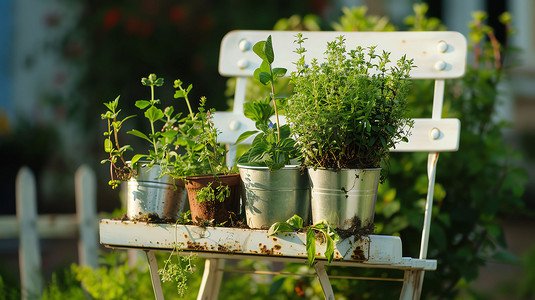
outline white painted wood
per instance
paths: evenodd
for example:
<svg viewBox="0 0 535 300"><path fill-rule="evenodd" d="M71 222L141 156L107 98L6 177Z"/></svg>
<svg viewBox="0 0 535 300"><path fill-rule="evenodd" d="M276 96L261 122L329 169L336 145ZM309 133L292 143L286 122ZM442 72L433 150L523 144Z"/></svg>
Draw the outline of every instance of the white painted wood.
<svg viewBox="0 0 535 300"><path fill-rule="evenodd" d="M150 250L145 250L145 252L149 266L150 273L151 279L153 285L153 289L155 294L155 299L158 300L164 300L163 292L162 290L161 283L158 271L158 267L157 260L155 256L154 251Z"/></svg>
<svg viewBox="0 0 535 300"><path fill-rule="evenodd" d="M37 233L40 238L69 238L76 237L78 233L77 227L78 223L76 215L70 214L62 214L58 215L54 214L48 214L44 215L37 215L36 226ZM17 216L6 215L0 217L0 239L14 238L18 238L20 233L20 229L17 225Z"/></svg>
<svg viewBox="0 0 535 300"><path fill-rule="evenodd" d="M410 129L411 134L408 138L408 142L399 142L395 148L391 148L390 151L395 152L444 152L457 151L459 147L461 125L459 120L451 118L438 120L418 118L414 120L414 127ZM243 114L239 114L232 112L216 112L214 115L214 123L217 128L221 128L222 132L218 135L218 140L223 143L234 144L240 135L245 131L256 130L254 122L246 118ZM435 128L439 130L440 135L437 139L433 139L431 132ZM250 144L254 137L250 137L242 143L246 144ZM281 124L286 124L285 118L281 117ZM235 130L230 128L236 128Z"/></svg>
<svg viewBox="0 0 535 300"><path fill-rule="evenodd" d="M100 240L102 244L112 247L123 247L171 251L176 243L185 255L195 251L200 257L238 259L250 258L275 261L306 263L307 257L305 242L307 234L301 233L286 233L268 237L266 230L256 230L220 227L208 227L204 228L191 225L157 224L149 224L140 222L109 220L105 219L100 221ZM402 269L417 268L432 270L436 269L436 260L422 260L402 257L402 247L400 238L393 236L371 235L360 240L355 241L351 238L338 242L335 251L333 265L363 267L396 268ZM324 260L325 245L317 244L317 260Z"/></svg>
<svg viewBox="0 0 535 300"><path fill-rule="evenodd" d="M217 300L223 273L221 270L224 265L224 259L216 258L211 258L205 260L205 267L201 284L197 298L197 300Z"/></svg>
<svg viewBox="0 0 535 300"><path fill-rule="evenodd" d="M81 265L96 268L98 267L97 256L98 258L98 241L97 228L98 224L97 219L96 188L96 180L94 172L88 166L81 166L77 171L75 175L75 194L76 206L80 237L78 241L79 261Z"/></svg>
<svg viewBox="0 0 535 300"><path fill-rule="evenodd" d="M100 237L101 243L110 245L162 249L171 250L176 242L179 248L187 251L194 250L240 254L282 256L288 256L308 258L305 245L306 233L283 233L268 237L267 230L256 230L220 227L199 227L191 225L157 224L151 224L127 221L101 220L100 225ZM354 261L369 260L369 237L365 237L360 240L355 241L351 238L340 241L336 246L334 258ZM387 257L374 257L372 262L383 262L388 259L393 263L401 259L401 246L391 245L388 249L399 253L388 253ZM377 243L387 244L389 240L391 244L399 243L399 237L377 236ZM317 257L324 259L325 245L319 244L316 246L317 252ZM354 258L357 248L360 256ZM381 252L377 251L373 255L377 255ZM382 239L386 241L378 241Z"/></svg>
<svg viewBox="0 0 535 300"><path fill-rule="evenodd" d="M428 188L426 202L424 218L424 222L422 232L421 244L419 258L424 260L427 256L428 243L430 231L432 213L434 190L435 183L437 164L440 153L429 153L428 156L427 172L428 174Z"/></svg>
<svg viewBox="0 0 535 300"><path fill-rule="evenodd" d="M443 106L443 102L445 86L445 81L442 79L438 79L440 80L435 80L435 86L433 99L433 103L432 118L435 119L441 119L442 115Z"/></svg>
<svg viewBox="0 0 535 300"><path fill-rule="evenodd" d="M414 127L410 130L411 134L408 138L408 142L399 142L395 147L390 149L391 152L446 152L457 151L459 147L461 124L458 119L448 119L433 120L435 119L414 119ZM439 135L435 140L432 135L433 129L438 129Z"/></svg>
<svg viewBox="0 0 535 300"><path fill-rule="evenodd" d="M37 205L36 198L36 188L35 179L31 171L28 167L22 167L18 173L16 181L16 208L20 234L19 243L19 264L21 280L21 291L22 299L32 299L40 297L42 290L41 265L41 259L39 243L39 239L36 228Z"/></svg>
<svg viewBox="0 0 535 300"><path fill-rule="evenodd" d="M329 279L328 275L325 269L325 265L326 263L321 261L317 261L314 266L316 271L316 273L318 278L324 294L326 300L333 300L335 299L333 290L331 285Z"/></svg>
<svg viewBox="0 0 535 300"><path fill-rule="evenodd" d="M377 50L380 54L383 50L391 52L391 60L395 61L406 54L408 58L413 58L417 67L412 70L411 77L416 79L429 78L433 79L456 78L465 74L467 40L460 33L447 31L439 32L335 32L331 31L317 32L303 32L303 36L308 39L304 42L304 46L307 50L305 57L323 59L327 43L342 35L346 38L346 49L353 49L357 46L365 47L377 45ZM260 65L261 61L251 49L244 51L238 45L244 40L248 41L253 45L257 42L263 40L272 35L275 57L274 66L287 68L291 72L295 70L293 63L298 60L298 55L294 52L296 48L295 35L299 32L287 31L231 31L223 39L221 46L219 65L219 71L222 75L243 77L252 75L255 69ZM448 49L443 54L437 47L440 41L445 41L448 45ZM435 65L441 61L445 63L445 70L436 70Z"/></svg>

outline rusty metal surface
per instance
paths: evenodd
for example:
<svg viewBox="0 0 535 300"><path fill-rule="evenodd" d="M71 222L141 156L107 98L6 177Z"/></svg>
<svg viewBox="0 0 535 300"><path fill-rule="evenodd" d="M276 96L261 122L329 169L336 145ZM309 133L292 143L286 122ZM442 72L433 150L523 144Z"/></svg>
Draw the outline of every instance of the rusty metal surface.
<svg viewBox="0 0 535 300"><path fill-rule="evenodd" d="M281 233L274 236L268 236L267 231L235 228L217 227L201 227L190 225L156 224L128 221L121 221L104 219L100 221L100 240L102 244L114 247L129 247L147 249L171 250L176 245L184 252L194 251L205 257L233 258L238 259L240 255L246 255L262 259L305 262L307 257L305 242L307 234L301 233ZM374 235L355 240L354 236L338 242L335 249L335 265L343 265L361 263L371 266L410 268L415 266L414 259L401 257L401 241L398 237ZM316 259L324 259L325 245L316 243ZM423 261L419 262L421 268L431 269L436 268L436 261L427 260L427 264Z"/></svg>

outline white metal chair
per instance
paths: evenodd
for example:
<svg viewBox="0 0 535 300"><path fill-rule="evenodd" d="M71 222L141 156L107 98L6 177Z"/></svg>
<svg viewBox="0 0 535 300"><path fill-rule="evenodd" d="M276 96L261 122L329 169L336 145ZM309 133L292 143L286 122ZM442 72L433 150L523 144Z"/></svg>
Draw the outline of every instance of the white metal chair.
<svg viewBox="0 0 535 300"><path fill-rule="evenodd" d="M308 38L304 45L307 49L307 58L316 57L322 59L327 43L344 34L347 48L376 45L379 51L385 50L390 52L393 61L405 54L414 60L416 67L410 74L413 79L435 79L432 115L428 118L416 120L408 143L399 144L394 151L411 152L429 152L427 168L429 182L419 258L402 257L402 247L401 238L392 236L372 235L359 239L349 238L337 244L332 265L339 266L394 269L404 270L403 286L400 299L419 299L422 285L424 271L437 269L436 260L426 259L431 220L431 213L437 161L440 152L458 150L461 123L456 119L441 119L445 79L463 77L466 61L466 40L461 34L454 32L304 32L304 37ZM100 222L101 243L111 247L144 249L147 253L157 299L163 299L154 254L154 250L170 250L177 244L185 254L192 252L207 258L202 285L197 299L217 299L222 273L229 270L221 269L225 259L257 259L261 260L305 263L307 259L304 234L293 233L285 235L284 239L267 236L267 231L216 227L202 228L188 225L144 224L106 220ZM214 116L216 127L221 130L220 141L230 144L230 157L234 158L236 148L232 145L243 131L254 129L254 124L243 116L243 106L247 81L261 62L252 50L253 45L271 35L275 53L274 66L287 68L290 72L295 69L292 63L297 60L294 41L296 32L270 31L232 31L225 36L221 45L219 70L222 75L237 77L233 112L216 112ZM326 299L334 299L334 294L325 268L327 261L320 256L314 266ZM318 252L323 252L322 245L317 245ZM355 257L357 248L362 255Z"/></svg>
<svg viewBox="0 0 535 300"><path fill-rule="evenodd" d="M379 53L383 50L391 52L392 62L406 54L408 58L413 58L417 67L411 71L411 79L435 79L435 87L432 114L429 119L415 119L415 125L408 143L400 143L391 151L402 152L428 152L428 175L429 181L419 259L426 259L431 221L431 212L437 162L439 152L457 151L459 142L460 128L460 121L456 119L441 119L442 113L445 79L462 77L465 71L467 47L465 37L456 32L303 32L304 37L308 38L304 45L307 49L307 60L315 57L321 60L326 49L326 44L341 35L345 36L347 49L353 49L357 46L377 46ZM222 75L237 77L233 112L218 112L215 116L216 127L223 131L219 140L232 145L242 131L254 130L254 123L247 119L243 115L247 77L251 77L255 69L260 65L261 61L251 49L254 44L272 35L275 55L274 66L287 68L289 73L296 69L292 62L297 61L298 56L294 51L296 47L294 43L296 32L264 31L234 31L227 34L222 41L219 65L219 71ZM407 298L409 294L414 294L414 298L418 298L422 285L423 271L406 270L402 297ZM231 161L235 154L235 146L230 146Z"/></svg>

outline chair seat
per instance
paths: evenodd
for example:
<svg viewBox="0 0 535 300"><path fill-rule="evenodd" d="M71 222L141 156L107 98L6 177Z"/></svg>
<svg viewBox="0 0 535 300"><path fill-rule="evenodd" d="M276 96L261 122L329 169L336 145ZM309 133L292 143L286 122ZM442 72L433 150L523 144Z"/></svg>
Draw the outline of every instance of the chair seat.
<svg viewBox="0 0 535 300"><path fill-rule="evenodd" d="M122 221L105 219L100 221L100 237L101 243L109 247L172 250L175 244L185 253L196 252L198 256L210 258L243 259L247 257L266 260L305 263L307 259L306 245L306 233L281 233L271 236L267 235L267 230L258 230L222 227L202 227L190 225L159 224L129 221ZM436 260L415 259L402 256L402 245L400 237L377 235L370 235L357 239L350 237L340 241L336 244L333 265L340 265L360 267L435 270L436 266ZM325 245L317 243L316 248L316 259L324 259Z"/></svg>

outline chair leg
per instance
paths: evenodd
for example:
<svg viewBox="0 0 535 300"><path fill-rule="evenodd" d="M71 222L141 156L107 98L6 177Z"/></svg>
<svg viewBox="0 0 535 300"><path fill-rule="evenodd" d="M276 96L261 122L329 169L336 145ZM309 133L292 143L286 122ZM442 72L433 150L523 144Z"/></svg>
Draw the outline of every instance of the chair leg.
<svg viewBox="0 0 535 300"><path fill-rule="evenodd" d="M204 272L197 300L217 300L222 278L223 272L219 270L224 266L224 259L216 259L212 258L210 259L206 259Z"/></svg>
<svg viewBox="0 0 535 300"><path fill-rule="evenodd" d="M317 262L314 266L324 294L326 300L333 300L335 299L331 284L330 283L327 273L325 269L325 262Z"/></svg>
<svg viewBox="0 0 535 300"><path fill-rule="evenodd" d="M158 272L158 268L157 261L153 250L146 250L145 251L149 265L150 273L154 291L155 297L156 300L164 300L164 298L162 290L160 278Z"/></svg>
<svg viewBox="0 0 535 300"><path fill-rule="evenodd" d="M420 280L421 280L423 271L419 270L408 270L404 272L404 277L403 286L400 297L400 300L419 300L420 298L421 289Z"/></svg>

